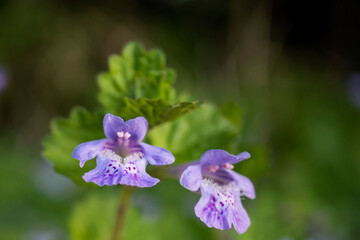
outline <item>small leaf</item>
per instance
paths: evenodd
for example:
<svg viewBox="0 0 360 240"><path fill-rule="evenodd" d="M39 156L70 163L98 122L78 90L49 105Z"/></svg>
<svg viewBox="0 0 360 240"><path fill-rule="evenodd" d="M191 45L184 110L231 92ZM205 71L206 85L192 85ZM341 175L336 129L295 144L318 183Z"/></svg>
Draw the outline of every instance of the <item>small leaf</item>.
<svg viewBox="0 0 360 240"><path fill-rule="evenodd" d="M76 184L85 184L89 186L82 178L82 175L95 167L95 161L90 161L82 168L80 168L78 160L72 158L72 153L76 146L83 142L105 138L102 126L102 121L104 114L99 112L99 113L92 114L82 108L75 108L71 113L69 119L60 118L52 120L51 127L51 133L43 142L44 147L43 156L54 164L55 170L60 173L71 178Z"/></svg>

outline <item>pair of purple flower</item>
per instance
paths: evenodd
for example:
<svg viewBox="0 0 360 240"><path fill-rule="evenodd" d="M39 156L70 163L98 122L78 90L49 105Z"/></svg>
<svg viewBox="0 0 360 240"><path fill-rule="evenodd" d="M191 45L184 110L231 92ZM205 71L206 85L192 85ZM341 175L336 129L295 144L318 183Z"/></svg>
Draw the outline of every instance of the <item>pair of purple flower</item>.
<svg viewBox="0 0 360 240"><path fill-rule="evenodd" d="M106 139L97 140L83 143L76 147L73 153L73 158L80 160L80 168L84 165L86 161L96 157L97 164L96 168L84 174L83 179L87 182L93 182L100 186L121 184L139 187L152 187L160 181L152 177L145 171L147 163L154 165L165 165L172 164L175 160L174 156L167 150L141 142L146 135L148 124L146 118L140 117L124 122L122 118L106 113L103 123ZM241 203L241 195L252 199L256 198L253 183L246 177L231 170L234 164L250 157L250 153L244 152L236 156L230 154L223 150L209 150L203 154L200 160L187 165L180 178L181 185L192 191L201 193L201 197L195 208L195 214L209 227L214 227L221 230L230 229L233 223L235 230L240 234L246 231L250 225L250 220Z"/></svg>

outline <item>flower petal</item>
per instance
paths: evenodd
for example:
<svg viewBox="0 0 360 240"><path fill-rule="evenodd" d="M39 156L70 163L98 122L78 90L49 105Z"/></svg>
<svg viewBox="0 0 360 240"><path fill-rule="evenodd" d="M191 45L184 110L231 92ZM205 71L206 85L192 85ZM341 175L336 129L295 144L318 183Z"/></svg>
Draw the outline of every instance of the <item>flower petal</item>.
<svg viewBox="0 0 360 240"><path fill-rule="evenodd" d="M142 147L146 160L152 165L165 165L172 164L175 160L175 158L172 153L163 148L154 146L144 143L140 143L141 148Z"/></svg>
<svg viewBox="0 0 360 240"><path fill-rule="evenodd" d="M146 169L147 162L145 159L141 159L133 162L131 162L124 164L123 169L123 175L120 181L120 184L128 185L132 186L136 186L141 188L146 187L151 187L158 183L161 180L152 177L148 175L145 169Z"/></svg>
<svg viewBox="0 0 360 240"><path fill-rule="evenodd" d="M200 161L202 165L216 165L228 163L232 163L236 161L237 157L233 155L230 154L224 150L220 150L214 149L216 150L209 150L204 153L201 158Z"/></svg>
<svg viewBox="0 0 360 240"><path fill-rule="evenodd" d="M75 148L72 154L72 157L76 159L80 160L80 167L83 167L86 161L94 158L99 152L106 141L106 139L100 139L102 140L98 140L86 142L79 145Z"/></svg>
<svg viewBox="0 0 360 240"><path fill-rule="evenodd" d="M147 132L148 126L148 121L143 117L138 117L134 119L131 119L125 122L126 128L126 129L131 135L130 140L138 142L139 141L143 140Z"/></svg>
<svg viewBox="0 0 360 240"><path fill-rule="evenodd" d="M231 228L233 217L233 209L234 199L236 196L233 192L231 187L225 186L224 190L223 188L215 183L205 179L201 187L201 197L194 209L196 216L200 218L208 227L214 227L221 230L226 230Z"/></svg>
<svg viewBox="0 0 360 240"><path fill-rule="evenodd" d="M102 156L98 156L97 160L97 164L96 168L88 172L83 175L83 179L87 182L93 182L100 186L107 185L115 185L119 184L120 180L122 177L122 167L118 161L112 160L110 158Z"/></svg>
<svg viewBox="0 0 360 240"><path fill-rule="evenodd" d="M123 131L125 127L125 123L124 123L123 119L117 116L111 115L113 114L107 113L109 114L106 114L103 120L103 124L104 132L107 138L110 139L115 140L118 138L117 133Z"/></svg>
<svg viewBox="0 0 360 240"><path fill-rule="evenodd" d="M254 186L251 180L248 178L234 171L230 170L226 170L233 178L237 183L240 189L246 197L250 198L251 199L255 199L256 196Z"/></svg>
<svg viewBox="0 0 360 240"><path fill-rule="evenodd" d="M233 162L236 163L242 161L251 157L251 155L247 152L245 151L237 155L237 162Z"/></svg>
<svg viewBox="0 0 360 240"><path fill-rule="evenodd" d="M224 150L221 150L216 149L212 150L209 150L205 152L202 156L200 160L202 165L216 165L225 164L227 163L234 164L239 162L250 157L250 154L247 152L243 152L236 156L231 154L230 154Z"/></svg>
<svg viewBox="0 0 360 240"><path fill-rule="evenodd" d="M195 164L197 165L192 165L186 168L184 172L182 174L180 180L180 184L184 187L192 191L198 191L200 187L202 181L202 177L201 168L200 164Z"/></svg>
<svg viewBox="0 0 360 240"><path fill-rule="evenodd" d="M233 212L233 224L236 231L240 234L241 234L247 231L247 230L251 224L250 219L246 211L242 205L240 199L236 201Z"/></svg>

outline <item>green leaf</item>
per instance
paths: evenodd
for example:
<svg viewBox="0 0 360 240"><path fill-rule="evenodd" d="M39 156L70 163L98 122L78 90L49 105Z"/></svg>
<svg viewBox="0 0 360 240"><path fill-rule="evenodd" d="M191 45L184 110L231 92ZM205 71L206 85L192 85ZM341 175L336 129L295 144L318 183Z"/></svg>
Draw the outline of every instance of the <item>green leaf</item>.
<svg viewBox="0 0 360 240"><path fill-rule="evenodd" d="M238 133L238 126L232 124L229 120L222 116L218 109L213 104L203 104L197 109L173 122L170 122L153 129L150 134L150 138L151 144L162 147L172 152L176 159L176 163L184 162L199 159L204 152L211 149L220 149L231 150L231 144Z"/></svg>
<svg viewBox="0 0 360 240"><path fill-rule="evenodd" d="M160 99L156 100L154 99L140 98L136 100L124 97L122 101L123 106L119 112L113 113L120 116L126 120L140 116L144 117L148 120L150 129L165 122L173 120L181 116L194 109L196 106L195 102L181 102L180 104L172 105L165 101Z"/></svg>
<svg viewBox="0 0 360 240"><path fill-rule="evenodd" d="M123 50L122 55L114 55L109 58L109 68L108 72L100 74L98 78L98 81L100 88L99 100L109 112L116 112L124 106L123 98L125 97L133 99L143 98L154 99L159 99L171 102L175 102L175 91L172 85L174 83L176 75L174 71L166 67L166 62L164 54L159 50L152 50L147 52L142 46L136 43L129 43Z"/></svg>
<svg viewBox="0 0 360 240"><path fill-rule="evenodd" d="M123 50L122 55L114 55L109 58L109 68L108 72L100 74L98 78L100 89L99 100L102 104L107 112L120 116L126 120L140 116L144 117L148 120L150 128L170 120L173 120L195 108L195 102L184 102L176 103L176 97L174 88L172 86L175 80L175 72L166 67L165 55L159 50L151 50L147 52L142 46L136 43L129 43Z"/></svg>
<svg viewBox="0 0 360 240"><path fill-rule="evenodd" d="M71 178L76 183L90 185L82 179L82 175L95 167L95 161L90 161L82 168L80 168L78 160L72 158L72 152L78 144L88 141L104 138L102 123L104 115L103 113L99 112L92 114L82 108L75 108L71 113L69 119L59 118L53 120L51 124L51 133L43 142L44 147L43 156L54 164L55 170L60 173Z"/></svg>

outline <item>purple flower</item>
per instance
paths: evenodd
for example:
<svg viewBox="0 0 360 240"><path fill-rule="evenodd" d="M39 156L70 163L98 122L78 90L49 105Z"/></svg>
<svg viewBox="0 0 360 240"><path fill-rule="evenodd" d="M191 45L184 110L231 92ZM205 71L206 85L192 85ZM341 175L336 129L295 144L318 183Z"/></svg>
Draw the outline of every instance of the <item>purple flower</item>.
<svg viewBox="0 0 360 240"><path fill-rule="evenodd" d="M223 150L209 150L203 154L200 160L187 167L180 178L181 185L192 191L201 193L201 198L194 208L196 216L200 218L208 227L213 227L222 230L230 229L233 223L235 230L240 234L245 232L250 225L250 220L247 213L241 203L240 197L244 195L251 199L255 199L255 192L253 184L248 178L233 171L233 164L241 161L250 157L249 152L243 152L236 156L230 154Z"/></svg>
<svg viewBox="0 0 360 240"><path fill-rule="evenodd" d="M7 72L0 64L0 92L6 87L7 83Z"/></svg>
<svg viewBox="0 0 360 240"><path fill-rule="evenodd" d="M154 146L141 142L145 136L148 128L148 121L143 117L138 117L124 122L122 118L110 114L106 114L103 121L104 133L107 138L83 143L77 146L72 154L73 158L80 160L80 167L83 167L86 161L92 159L97 156L96 162L97 164L96 168L84 174L83 179L87 182L93 182L100 186L107 185L115 185L120 184L141 187L149 187L153 186L159 182L159 180L148 175L145 169L148 162L153 165L165 165L173 163L175 160L174 156L168 151L162 148Z"/></svg>

